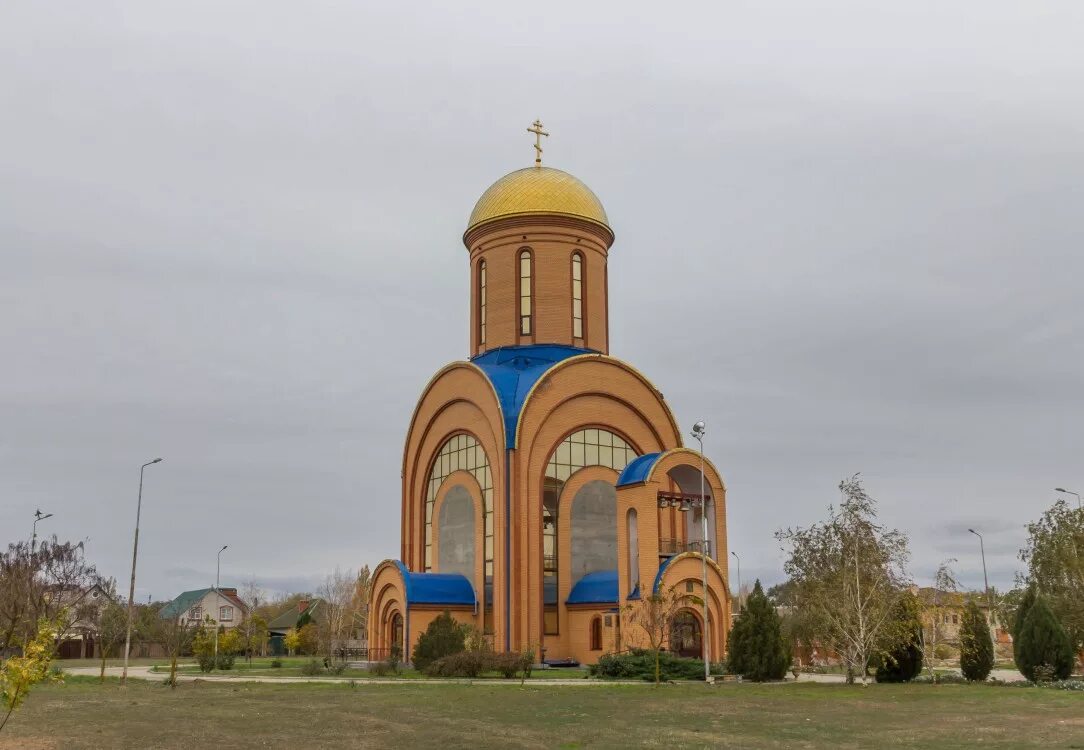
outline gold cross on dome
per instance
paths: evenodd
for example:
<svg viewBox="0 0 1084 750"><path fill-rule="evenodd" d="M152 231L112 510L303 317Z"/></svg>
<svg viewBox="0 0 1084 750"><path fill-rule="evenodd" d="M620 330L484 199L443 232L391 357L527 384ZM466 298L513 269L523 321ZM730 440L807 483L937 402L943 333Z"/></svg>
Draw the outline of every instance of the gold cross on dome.
<svg viewBox="0 0 1084 750"><path fill-rule="evenodd" d="M530 128L527 129L527 132L536 134L536 142L534 146L536 152L536 157L535 162L536 166L541 166L541 157L543 150L541 144L541 137L544 136L548 137L549 133L543 131L543 126L540 120L536 119Z"/></svg>

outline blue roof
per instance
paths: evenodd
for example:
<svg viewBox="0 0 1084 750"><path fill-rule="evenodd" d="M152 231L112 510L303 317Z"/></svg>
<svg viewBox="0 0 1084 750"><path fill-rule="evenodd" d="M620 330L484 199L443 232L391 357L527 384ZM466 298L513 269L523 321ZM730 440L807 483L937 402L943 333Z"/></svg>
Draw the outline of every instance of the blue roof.
<svg viewBox="0 0 1084 750"><path fill-rule="evenodd" d="M606 570L585 574L573 587L565 604L615 604L618 599L618 574L616 570Z"/></svg>
<svg viewBox="0 0 1084 750"><path fill-rule="evenodd" d="M646 481L647 476L658 459L662 454L658 452L643 455L636 458L626 466L619 476L616 487L620 487Z"/></svg>
<svg viewBox="0 0 1084 750"><path fill-rule="evenodd" d="M461 574L455 573L410 572L401 561L395 561L404 580L405 592L408 607L415 604L462 605L472 606L477 603L473 587L468 579Z"/></svg>
<svg viewBox="0 0 1084 750"><path fill-rule="evenodd" d="M514 446L520 411L528 393L550 368L559 362L577 355L598 353L593 350L561 345L533 345L501 347L474 357L471 362L479 367L488 377L497 393L505 423L506 447L511 450Z"/></svg>

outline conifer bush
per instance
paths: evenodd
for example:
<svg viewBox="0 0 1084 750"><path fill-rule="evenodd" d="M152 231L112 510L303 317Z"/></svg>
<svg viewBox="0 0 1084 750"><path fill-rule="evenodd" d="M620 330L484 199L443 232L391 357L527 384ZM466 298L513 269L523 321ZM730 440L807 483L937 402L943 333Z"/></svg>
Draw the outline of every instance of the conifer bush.
<svg viewBox="0 0 1084 750"><path fill-rule="evenodd" d="M923 667L922 628L917 600L913 594L905 591L895 603L892 620L885 629L887 642L884 646L876 670L876 681L880 683L890 683L909 682L921 673Z"/></svg>
<svg viewBox="0 0 1084 750"><path fill-rule="evenodd" d="M443 657L464 651L466 633L463 627L453 619L449 611L445 611L431 622L423 634L419 637L412 654L413 666L420 671L424 671L433 662Z"/></svg>
<svg viewBox="0 0 1084 750"><path fill-rule="evenodd" d="M1036 592L1034 586L1029 586L1026 590L1017 608L1012 626L1013 648L1013 652L1014 662L1019 666L1019 652L1020 634L1023 628L1023 624L1031 608L1034 604L1036 596Z"/></svg>
<svg viewBox="0 0 1084 750"><path fill-rule="evenodd" d="M966 607L960 631L960 664L963 675L970 681L985 681L993 667L995 659L994 647L987 622L975 602L971 600Z"/></svg>
<svg viewBox="0 0 1084 750"><path fill-rule="evenodd" d="M1017 658L1017 667L1026 678L1032 681L1041 681L1047 679L1066 680L1071 673L1074 657L1068 634L1056 618L1043 597L1037 594L1033 603L1023 621L1016 644Z"/></svg>
<svg viewBox="0 0 1084 750"><path fill-rule="evenodd" d="M758 579L731 633L727 666L729 671L751 681L762 681L783 679L791 662L791 648L782 635L780 618L764 593Z"/></svg>

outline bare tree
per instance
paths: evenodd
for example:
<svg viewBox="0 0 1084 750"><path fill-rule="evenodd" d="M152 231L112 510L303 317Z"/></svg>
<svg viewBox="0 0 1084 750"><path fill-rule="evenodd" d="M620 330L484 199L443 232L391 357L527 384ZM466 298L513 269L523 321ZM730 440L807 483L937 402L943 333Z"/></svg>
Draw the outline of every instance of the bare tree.
<svg viewBox="0 0 1084 750"><path fill-rule="evenodd" d="M250 666L254 651L259 651L261 655L267 638L267 621L257 613L261 600L268 598L252 577L244 586L241 593L241 598L247 609L241 629L243 633L244 645L247 661Z"/></svg>
<svg viewBox="0 0 1084 750"><path fill-rule="evenodd" d="M955 557L942 561L935 575L933 592L929 598L921 604L925 616L923 626L923 654L925 663L930 676L934 679L933 662L939 649L946 642L944 624L950 609L954 609L953 605L959 606L960 602L958 594L959 585L951 565L957 562Z"/></svg>
<svg viewBox="0 0 1084 750"><path fill-rule="evenodd" d="M330 658L336 642L348 638L352 630L357 574L350 570L344 571L336 567L334 573L327 576L318 593L324 602L325 614L321 629L322 640L324 640L325 652Z"/></svg>
<svg viewBox="0 0 1084 750"><path fill-rule="evenodd" d="M111 600L98 608L95 625L96 637L98 643L100 663L100 682L104 682L106 663L109 652L123 641L125 637L127 624L127 614L126 609L116 602Z"/></svg>
<svg viewBox="0 0 1084 750"><path fill-rule="evenodd" d="M699 599L678 591L674 587L641 597L640 603L628 606L629 621L643 629L655 659L655 681L656 687L660 682L660 654L664 646L669 644L675 617L682 608L690 605L695 606L701 603Z"/></svg>
<svg viewBox="0 0 1084 750"><path fill-rule="evenodd" d="M882 640L881 633L906 582L905 566L908 558L907 537L899 531L876 524L876 504L861 485L857 474L839 483L843 498L838 509L830 507L828 521L805 528L792 528L777 532L776 538L790 548L785 570L794 585L795 605L802 609L815 638L840 654L845 663L849 682L860 676L863 686L868 683L867 672L871 657Z"/></svg>
<svg viewBox="0 0 1084 750"><path fill-rule="evenodd" d="M24 542L11 543L5 552L0 552L0 653L6 653L16 646L23 646L36 636L38 623L43 620L52 623L56 630L56 644L61 643L81 617L86 616L85 599L101 580L94 566L85 560L83 543L61 542L54 536L31 549L31 544Z"/></svg>

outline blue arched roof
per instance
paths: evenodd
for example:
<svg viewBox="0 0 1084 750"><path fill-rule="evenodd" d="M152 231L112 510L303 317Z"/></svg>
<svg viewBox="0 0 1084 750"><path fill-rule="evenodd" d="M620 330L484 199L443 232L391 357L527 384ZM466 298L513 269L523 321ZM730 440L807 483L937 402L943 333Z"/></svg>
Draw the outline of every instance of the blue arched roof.
<svg viewBox="0 0 1084 750"><path fill-rule="evenodd" d="M618 574L616 570L606 570L585 574L573 587L565 604L616 604L618 599Z"/></svg>
<svg viewBox="0 0 1084 750"><path fill-rule="evenodd" d="M519 416L524 402L531 389L549 369L559 362L578 355L597 353L593 350L568 346L547 344L543 345L511 346L494 349L472 358L471 362L480 368L490 380L497 394L505 423L506 449L514 448Z"/></svg>
<svg viewBox="0 0 1084 750"><path fill-rule="evenodd" d="M404 580L405 596L408 607L415 604L458 605L472 606L477 603L473 587L466 577L457 573L410 572L402 561L395 561Z"/></svg>
<svg viewBox="0 0 1084 750"><path fill-rule="evenodd" d="M654 465L662 454L659 452L655 452L639 456L628 464L621 473L615 486L619 487L644 482Z"/></svg>

